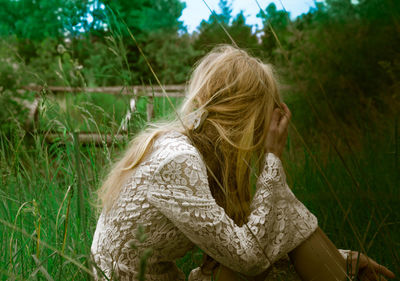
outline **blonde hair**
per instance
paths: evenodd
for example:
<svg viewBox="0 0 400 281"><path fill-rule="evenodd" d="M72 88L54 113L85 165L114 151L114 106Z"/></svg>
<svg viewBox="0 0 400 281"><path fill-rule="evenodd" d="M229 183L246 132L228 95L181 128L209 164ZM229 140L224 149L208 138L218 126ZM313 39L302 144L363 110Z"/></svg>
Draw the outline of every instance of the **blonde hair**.
<svg viewBox="0 0 400 281"><path fill-rule="evenodd" d="M109 209L117 197L131 170L137 166L151 149L153 141L160 135L171 130L180 132L188 136L194 146L198 148L208 168L208 176L210 189L217 202L237 224L242 225L248 216L251 197L252 169L259 170L262 164L265 140L273 110L280 102L277 86L272 67L248 55L245 51L226 45L222 45L213 50L198 62L193 72L189 83L187 96L179 112L179 118L171 122L155 124L141 133L133 139L123 157L114 166L99 191L99 197L104 208ZM198 129L193 127L193 117L200 112L208 112L207 117Z"/></svg>

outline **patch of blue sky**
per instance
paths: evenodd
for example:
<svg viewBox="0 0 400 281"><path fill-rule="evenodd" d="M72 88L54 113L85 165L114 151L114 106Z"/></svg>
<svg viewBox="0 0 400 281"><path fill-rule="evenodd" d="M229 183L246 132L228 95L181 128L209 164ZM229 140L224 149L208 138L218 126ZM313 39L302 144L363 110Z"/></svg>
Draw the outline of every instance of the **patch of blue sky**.
<svg viewBox="0 0 400 281"><path fill-rule="evenodd" d="M185 0L186 4L186 7L183 11L182 15L179 19L184 23L189 33L191 33L196 30L202 20L207 20L211 12L204 3L203 0ZM300 15L308 12L311 8L315 8L315 0L274 0L272 1L258 0L259 4L264 10L270 3L274 2L278 10L282 10L284 9L289 12L292 19L293 19ZM231 0L228 1L232 8L232 15L235 16L241 11L243 11L247 24L252 25L254 29L258 29L262 27L262 20L256 16L260 11L258 6L255 0ZM212 10L213 10L217 13L221 12L218 5L219 0L206 0L206 2Z"/></svg>

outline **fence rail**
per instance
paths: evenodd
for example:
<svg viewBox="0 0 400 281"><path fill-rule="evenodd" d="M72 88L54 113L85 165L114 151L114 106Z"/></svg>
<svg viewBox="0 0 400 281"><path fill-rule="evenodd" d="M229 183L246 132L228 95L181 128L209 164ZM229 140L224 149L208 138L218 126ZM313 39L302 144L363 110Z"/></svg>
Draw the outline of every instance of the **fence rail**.
<svg viewBox="0 0 400 281"><path fill-rule="evenodd" d="M83 144L87 144L92 143L96 145L101 145L105 144L109 146L117 142L120 142L128 139L127 134L121 134L121 133L110 135L112 134L104 134L85 132L78 132L77 134L79 139L79 143ZM47 133L43 135L47 143L64 142L74 142L73 138L74 134L69 134L65 135L62 133Z"/></svg>
<svg viewBox="0 0 400 281"><path fill-rule="evenodd" d="M27 86L23 86L20 91L29 90L27 91L39 92L45 90L51 92L55 94L60 93L78 93L82 92L87 93L102 93L116 95L142 96L153 97L160 97L165 96L163 90L164 89L166 93L169 97L184 97L185 85L164 85L163 89L159 86L142 86L138 85L132 86L120 86L98 87L75 87L53 86L49 86L45 87L37 85L31 85Z"/></svg>

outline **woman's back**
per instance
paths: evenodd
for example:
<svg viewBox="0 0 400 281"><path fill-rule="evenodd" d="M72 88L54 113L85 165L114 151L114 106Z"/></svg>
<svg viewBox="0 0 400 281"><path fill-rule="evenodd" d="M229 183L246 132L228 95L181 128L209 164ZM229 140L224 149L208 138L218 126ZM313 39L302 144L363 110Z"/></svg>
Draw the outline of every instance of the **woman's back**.
<svg viewBox="0 0 400 281"><path fill-rule="evenodd" d="M148 261L146 280L185 280L184 274L175 266L174 260L181 257L195 245L184 235L162 214L148 201L147 196L150 180L155 171L165 159L180 151L190 151L195 148L188 144L185 137L177 133L170 133L157 139L153 145L152 152L145 158L143 162L134 169L126 184L122 188L119 196L112 207L108 212L103 211L99 219L93 241L91 250L97 265L107 276L118 276L118 280L133 280L138 272L140 259L146 249L152 248L152 255ZM139 226L142 226L146 238L144 242L139 242L137 232Z"/></svg>

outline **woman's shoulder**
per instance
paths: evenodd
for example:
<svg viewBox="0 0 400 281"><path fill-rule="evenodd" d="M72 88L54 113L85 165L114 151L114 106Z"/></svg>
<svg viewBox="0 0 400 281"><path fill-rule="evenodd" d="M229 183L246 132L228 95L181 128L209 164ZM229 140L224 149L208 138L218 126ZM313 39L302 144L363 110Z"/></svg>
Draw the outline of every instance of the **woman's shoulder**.
<svg viewBox="0 0 400 281"><path fill-rule="evenodd" d="M154 143L153 148L153 154L156 154L158 159L162 161L162 160L175 157L175 156L186 155L192 155L197 156L201 159L200 153L197 149L191 142L189 138L184 134L180 132L176 131L168 131L157 137Z"/></svg>

